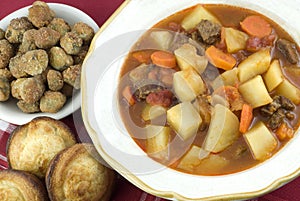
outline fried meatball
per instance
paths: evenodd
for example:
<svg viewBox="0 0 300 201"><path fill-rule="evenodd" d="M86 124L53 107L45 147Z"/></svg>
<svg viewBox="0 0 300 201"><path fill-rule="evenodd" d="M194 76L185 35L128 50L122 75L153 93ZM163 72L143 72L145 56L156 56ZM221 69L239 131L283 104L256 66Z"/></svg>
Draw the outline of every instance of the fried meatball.
<svg viewBox="0 0 300 201"><path fill-rule="evenodd" d="M65 35L66 33L71 31L71 27L69 25L64 19L60 18L54 18L47 27L59 32L61 37Z"/></svg>
<svg viewBox="0 0 300 201"><path fill-rule="evenodd" d="M64 81L65 82L69 84L76 89L79 89L80 87L81 71L81 66L79 63L78 65L74 65L67 68L67 69L62 72Z"/></svg>
<svg viewBox="0 0 300 201"><path fill-rule="evenodd" d="M0 69L0 77L4 77L5 78L9 81L12 81L13 79L13 77L10 71L6 68L2 69Z"/></svg>
<svg viewBox="0 0 300 201"><path fill-rule="evenodd" d="M22 41L23 36L24 32L28 30L33 28L33 26L31 22L29 21L27 17L23 17L19 18L12 19L6 30L5 34L5 38L11 43L21 43Z"/></svg>
<svg viewBox="0 0 300 201"><path fill-rule="evenodd" d="M38 101L42 96L45 90L45 85L40 80L35 78L36 77L32 77L28 78L20 78L12 82L12 86L11 84L12 90L12 96L18 99L21 99L28 103L33 103Z"/></svg>
<svg viewBox="0 0 300 201"><path fill-rule="evenodd" d="M22 43L20 44L18 52L22 54L27 52L28 51L34 50L38 48L36 47L35 42L35 35L37 31L38 30L33 29L27 30L23 35Z"/></svg>
<svg viewBox="0 0 300 201"><path fill-rule="evenodd" d="M29 12L28 17L29 21L31 21L34 26L40 28L44 26L46 26L51 22L55 15L54 11L50 9L48 5L44 2L40 1L35 1L32 6L32 7L29 8Z"/></svg>
<svg viewBox="0 0 300 201"><path fill-rule="evenodd" d="M73 65L73 60L72 56L67 54L62 48L58 47L52 47L49 52L49 61L51 66L57 70L61 71L72 65Z"/></svg>
<svg viewBox="0 0 300 201"><path fill-rule="evenodd" d="M95 34L94 29L90 27L90 26L85 23L81 22L78 22L74 24L72 28L72 31L75 32L83 39L85 45L86 44L90 44L91 41Z"/></svg>
<svg viewBox="0 0 300 201"><path fill-rule="evenodd" d="M13 97L20 100L22 99L20 92L21 89L22 91L22 87L21 87L25 78L21 78L17 79L11 82L11 93L12 97Z"/></svg>
<svg viewBox="0 0 300 201"><path fill-rule="evenodd" d="M45 49L47 49L52 47L58 43L60 38L60 33L50 28L44 27L43 27L39 29L34 36L35 44L38 48Z"/></svg>
<svg viewBox="0 0 300 201"><path fill-rule="evenodd" d="M10 96L10 85L9 81L5 78L4 77L0 77L0 102L3 102L8 100Z"/></svg>
<svg viewBox="0 0 300 201"><path fill-rule="evenodd" d="M14 76L12 77L19 78L26 77L29 75L24 71L25 67L24 69L24 64L22 60L22 56L20 55L16 55L16 56L10 59L9 65L9 69L11 73Z"/></svg>
<svg viewBox="0 0 300 201"><path fill-rule="evenodd" d="M23 112L26 113L32 113L39 112L40 110L39 106L39 102L29 103L28 103L23 100L19 100L17 103L18 108Z"/></svg>
<svg viewBox="0 0 300 201"><path fill-rule="evenodd" d="M46 51L44 50L38 49L40 50L34 50L26 52L22 57L22 61L24 64L24 71L28 74L33 76L36 75L40 74L47 68L48 64L48 55Z"/></svg>
<svg viewBox="0 0 300 201"><path fill-rule="evenodd" d="M53 91L57 91L61 90L64 84L63 78L61 73L59 71L53 70L49 70L47 74L47 81L49 89Z"/></svg>
<svg viewBox="0 0 300 201"><path fill-rule="evenodd" d="M83 46L77 55L73 55L74 64L82 64L85 58L87 53L88 53L89 46Z"/></svg>
<svg viewBox="0 0 300 201"><path fill-rule="evenodd" d="M14 50L13 45L10 44L6 39L2 39L1 41L0 39L0 69L6 68L9 63L10 59L14 56Z"/></svg>
<svg viewBox="0 0 300 201"><path fill-rule="evenodd" d="M41 96L40 103L40 109L42 112L55 113L59 111L64 105L66 101L66 96L60 92L54 91L46 91L42 97Z"/></svg>
<svg viewBox="0 0 300 201"><path fill-rule="evenodd" d="M5 39L5 31L4 30L0 28L0 40Z"/></svg>
<svg viewBox="0 0 300 201"><path fill-rule="evenodd" d="M67 32L60 40L60 44L63 49L64 49L67 54L75 55L79 53L83 44L83 40L82 39L77 33L73 32Z"/></svg>

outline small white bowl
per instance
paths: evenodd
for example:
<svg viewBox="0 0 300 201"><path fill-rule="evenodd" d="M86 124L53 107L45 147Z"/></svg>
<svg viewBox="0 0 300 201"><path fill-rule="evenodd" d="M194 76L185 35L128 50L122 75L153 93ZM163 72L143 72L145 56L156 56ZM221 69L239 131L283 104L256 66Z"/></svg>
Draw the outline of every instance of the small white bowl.
<svg viewBox="0 0 300 201"><path fill-rule="evenodd" d="M11 123L19 125L24 124L28 122L34 118L40 116L48 116L56 119L60 119L67 116L75 111L80 108L81 104L80 96L80 91L74 94L72 98L69 98L65 105L59 112L51 114L52 113L41 113L43 112L38 113L28 114L24 113L18 108L16 104L17 100L11 99L6 102L0 102L0 119L4 120ZM68 5L56 3L47 3L50 8L55 11L56 17L62 18L71 25L77 22L83 22L89 25L93 28L96 33L99 28L95 21L92 18L82 11L74 7ZM13 12L4 18L0 22L0 26L4 31L12 19L21 17L28 16L28 10L32 5L25 7Z"/></svg>
<svg viewBox="0 0 300 201"><path fill-rule="evenodd" d="M143 33L162 19L176 12L200 3L225 4L248 8L259 12L272 19L288 31L298 44L300 44L300 27L294 26L298 21L300 15L297 9L297 0L291 0L287 3L275 0L262 1L240 0L151 0L140 0L138 1L126 1L98 32L95 37L93 47L83 64L82 79L82 114L85 125L98 151L107 163L136 186L151 194L174 200L232 200L253 198L269 192L292 180L300 174L300 161L294 158L300 154L300 136L298 130L294 138L282 149L270 159L250 169L232 174L217 176L202 176L183 173L164 166L154 161L145 154L128 133L122 122L118 109L116 94L120 70L126 55L132 46ZM277 17L284 16L284 18Z"/></svg>

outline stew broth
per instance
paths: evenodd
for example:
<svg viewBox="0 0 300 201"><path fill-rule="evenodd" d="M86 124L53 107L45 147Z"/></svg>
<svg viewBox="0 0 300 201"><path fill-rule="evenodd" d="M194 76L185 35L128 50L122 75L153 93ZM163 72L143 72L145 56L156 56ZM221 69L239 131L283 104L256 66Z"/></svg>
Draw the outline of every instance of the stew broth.
<svg viewBox="0 0 300 201"><path fill-rule="evenodd" d="M271 61L278 60L284 79L293 85L298 91L300 86L299 53L296 48L299 48L285 30L271 20L260 14L250 10L226 5L197 5L174 14L154 25L150 31L144 34L132 48L121 70L119 89L119 106L122 119L128 131L139 146L151 157L161 163L177 170L193 174L206 175L222 175L241 171L252 167L271 157L283 147L288 141L292 139L298 128L300 107L299 102L287 99L293 109L282 109L284 115L279 117L281 123L273 125L271 118L273 114L285 107L281 104L271 116L265 114L265 110L269 111L278 96L283 97L277 100L285 101L285 94L281 93L278 86L268 92L272 100L265 104L256 106L242 95L242 85L255 77L263 77L266 84L265 75L266 71L243 81L239 80L233 85L227 88L223 86L215 87L215 80L227 70L218 67L209 59L204 71L199 73L205 84L205 91L190 101L182 101L174 89L174 73L184 71L181 67L177 58L176 67L163 67L153 63L151 55L158 50L149 37L154 30L169 30L175 36L180 33L190 40L189 38L196 40L199 48L193 41L192 45L196 46L198 56L206 55L209 47L213 46L234 58L236 62L232 68L240 70L240 64L250 56L264 49L269 49ZM214 95L220 95L224 104L217 104L225 107L233 114L240 124L243 108L236 108L230 103L232 94L241 95L242 103L238 102L233 104L247 105L253 108L251 122L245 133L238 131L238 136L227 146L220 151L206 150L206 140L212 120L215 109L216 104L212 101ZM182 26L184 20L199 6L203 8L220 21L221 27L230 28L242 32L247 38L247 47L234 52L228 52L229 41L225 40L222 31L218 39L210 44L205 44L197 35L196 27L186 31ZM177 124L170 123L172 117L168 117L171 108L183 102L189 102L198 111L207 106L211 114L199 117L203 120L198 127L196 134L191 137L178 134ZM241 23L249 16L258 16L266 21L272 29L268 36L261 38L251 35L241 28ZM271 134L275 140L265 155L261 158L261 153L256 152L255 146L262 146L253 141L249 131L255 128L260 122ZM159 116L152 119L144 116L152 106L158 103L148 102L147 96L158 91L164 91L162 97L166 97L169 90L174 95L168 99L171 103L163 106L159 103L158 111L162 111ZM150 88L146 94L136 93L138 84L133 82L132 73L136 76L139 72L130 73L142 65L146 65L153 70L147 70L146 82L142 86L148 85L156 88ZM277 46L279 38L288 41L297 57L297 63L291 63L289 56L284 54ZM168 134L161 137L162 141L150 141L149 132L156 127L149 129L149 125L161 126L159 128L166 128ZM163 51L173 53L184 44L176 45ZM253 51L250 40L257 40L260 46ZM164 83L163 87L157 86L157 78ZM234 90L231 95L227 94L227 89ZM161 147L166 137L168 144ZM225 96L222 91L218 93L219 87L224 90ZM205 117L210 118L205 125ZM289 131L279 132L282 128ZM197 104L204 100L205 104ZM177 42L173 39L172 44Z"/></svg>

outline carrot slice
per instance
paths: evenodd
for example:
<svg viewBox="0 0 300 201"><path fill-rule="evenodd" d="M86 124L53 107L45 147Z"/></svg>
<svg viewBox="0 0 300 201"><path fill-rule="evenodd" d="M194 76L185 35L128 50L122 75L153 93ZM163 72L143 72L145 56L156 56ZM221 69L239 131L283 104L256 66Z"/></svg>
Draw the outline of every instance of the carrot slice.
<svg viewBox="0 0 300 201"><path fill-rule="evenodd" d="M260 16L254 15L246 17L240 24L242 29L247 33L252 36L256 36L260 38L270 35L272 31L272 28L270 24L264 19Z"/></svg>
<svg viewBox="0 0 300 201"><path fill-rule="evenodd" d="M154 64L160 66L160 67L169 68L175 68L176 66L176 58L174 54L164 51L156 51L151 54L151 59Z"/></svg>
<svg viewBox="0 0 300 201"><path fill-rule="evenodd" d="M253 108L248 104L243 104L242 110L241 113L240 124L239 131L242 133L246 133L249 128L253 118Z"/></svg>
<svg viewBox="0 0 300 201"><path fill-rule="evenodd" d="M236 60L231 54L225 53L219 49L212 45L208 48L206 50L205 54L209 61L211 63L217 67L225 70L229 70L233 68L235 66L236 62Z"/></svg>
<svg viewBox="0 0 300 201"><path fill-rule="evenodd" d="M125 98L129 105L133 105L135 104L135 100L131 91L131 90L130 86L127 86L123 89L122 94L124 98Z"/></svg>
<svg viewBox="0 0 300 201"><path fill-rule="evenodd" d="M133 59L134 58L141 63L144 63L149 64L151 60L150 57L152 53L153 52L147 51L136 51L138 52L133 52L132 55Z"/></svg>
<svg viewBox="0 0 300 201"><path fill-rule="evenodd" d="M293 137L294 136L294 132L292 128L290 128L285 122L283 123L279 126L279 127L276 132L276 135L280 141L282 141L288 138L289 139Z"/></svg>

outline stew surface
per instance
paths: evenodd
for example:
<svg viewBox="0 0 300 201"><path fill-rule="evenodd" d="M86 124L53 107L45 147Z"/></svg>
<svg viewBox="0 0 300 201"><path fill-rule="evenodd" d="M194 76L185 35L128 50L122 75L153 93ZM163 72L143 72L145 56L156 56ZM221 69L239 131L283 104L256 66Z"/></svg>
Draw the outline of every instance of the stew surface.
<svg viewBox="0 0 300 201"><path fill-rule="evenodd" d="M151 157L161 163L177 170L193 174L206 175L222 175L241 171L254 166L270 158L283 147L296 133L299 126L300 98L300 81L299 48L285 30L275 23L261 14L245 9L223 5L197 5L172 15L156 24L138 40L127 57L121 71L119 87L119 106L122 119L128 131L137 144Z"/></svg>

